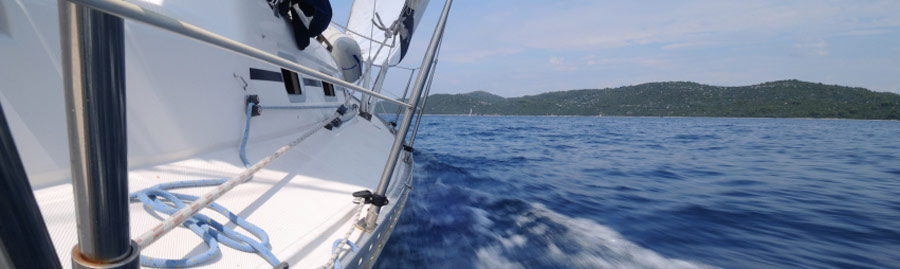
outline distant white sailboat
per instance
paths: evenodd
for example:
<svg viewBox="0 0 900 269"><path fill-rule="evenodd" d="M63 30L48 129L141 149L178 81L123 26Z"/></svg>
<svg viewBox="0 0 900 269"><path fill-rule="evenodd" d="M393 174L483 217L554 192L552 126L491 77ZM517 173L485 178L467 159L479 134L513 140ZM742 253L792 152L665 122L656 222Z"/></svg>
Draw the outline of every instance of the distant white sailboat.
<svg viewBox="0 0 900 269"><path fill-rule="evenodd" d="M473 110L474 109L470 108L470 111L468 115L470 118L473 114Z"/></svg>
<svg viewBox="0 0 900 269"><path fill-rule="evenodd" d="M429 0L355 0L347 26L332 23L328 0L235 0L213 1L88 0L0 0L0 17L7 27L0 27L1 80L0 97L0 170L9 184L0 189L0 204L16 206L16 211L0 210L1 225L0 240L20 243L0 247L0 268L127 268L148 267L279 268L371 268L390 237L412 189L413 146L427 95L452 0L446 1L408 97L393 99L380 93L385 74L402 60ZM398 104L404 110L398 131L372 112L377 100Z"/></svg>

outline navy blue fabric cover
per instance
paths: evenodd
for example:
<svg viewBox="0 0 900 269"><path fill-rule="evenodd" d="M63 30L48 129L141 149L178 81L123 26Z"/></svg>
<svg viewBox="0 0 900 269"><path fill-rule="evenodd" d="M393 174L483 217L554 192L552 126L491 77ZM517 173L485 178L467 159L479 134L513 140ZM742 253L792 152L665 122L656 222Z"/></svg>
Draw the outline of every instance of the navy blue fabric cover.
<svg viewBox="0 0 900 269"><path fill-rule="evenodd" d="M332 17L332 9L329 0L289 0L283 2L277 7L280 14L285 18L289 20L292 26L295 40L299 49L304 50L310 43L310 39L319 35L327 29ZM288 12L294 4L297 4L302 12L304 16L312 16L309 26L304 25L303 21L297 16L302 14L296 14L292 17L288 16Z"/></svg>

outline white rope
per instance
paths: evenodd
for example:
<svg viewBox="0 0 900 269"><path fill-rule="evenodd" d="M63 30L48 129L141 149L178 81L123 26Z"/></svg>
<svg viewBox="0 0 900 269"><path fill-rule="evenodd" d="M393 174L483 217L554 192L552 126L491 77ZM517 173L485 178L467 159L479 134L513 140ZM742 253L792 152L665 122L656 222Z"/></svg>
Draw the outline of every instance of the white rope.
<svg viewBox="0 0 900 269"><path fill-rule="evenodd" d="M344 33L349 33L360 37L373 42L376 43L386 46L390 47L394 47L391 45L386 44L381 41L376 40L365 35L354 31L336 22L332 21L331 24L336 26L344 30L346 32Z"/></svg>
<svg viewBox="0 0 900 269"><path fill-rule="evenodd" d="M353 218L351 218L351 222L350 226L348 230L341 239L341 241L334 251L326 264L319 268L328 269L333 268L334 264L342 250L344 246L346 246L352 233L357 229L357 224L360 219L361 214L363 210L362 210L365 204L360 198L359 203L356 209L356 212Z"/></svg>
<svg viewBox="0 0 900 269"><path fill-rule="evenodd" d="M400 27L399 20L395 20L389 27L385 25L380 16L376 11L375 18L372 19L372 22L375 27L383 31L386 39L392 37L397 34Z"/></svg>
<svg viewBox="0 0 900 269"><path fill-rule="evenodd" d="M320 126L304 134L287 145L280 148L270 155L254 164L243 171L217 187L213 190L203 195L198 199L178 211L152 229L143 233L139 237L134 240L142 250L182 223L236 186L249 180L255 173L269 165L270 163L286 153L300 143L322 129L334 119L330 118L320 123L325 123Z"/></svg>

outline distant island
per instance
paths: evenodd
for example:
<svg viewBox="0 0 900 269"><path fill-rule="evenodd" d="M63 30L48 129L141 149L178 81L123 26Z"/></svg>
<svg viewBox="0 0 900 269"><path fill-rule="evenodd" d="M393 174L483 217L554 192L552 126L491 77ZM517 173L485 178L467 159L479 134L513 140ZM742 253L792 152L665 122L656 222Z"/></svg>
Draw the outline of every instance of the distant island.
<svg viewBox="0 0 900 269"><path fill-rule="evenodd" d="M428 97L425 114L469 114L486 115L554 115L609 116L654 116L715 117L760 117L881 119L900 120L900 95L893 93L875 92L862 88L806 82L797 80L784 80L749 86L729 87L713 86L690 82L661 82L602 89L588 89L552 92L528 96L506 98L483 91L478 91L462 94L435 94ZM397 106L382 101L376 109L377 113L393 113L397 111Z"/></svg>

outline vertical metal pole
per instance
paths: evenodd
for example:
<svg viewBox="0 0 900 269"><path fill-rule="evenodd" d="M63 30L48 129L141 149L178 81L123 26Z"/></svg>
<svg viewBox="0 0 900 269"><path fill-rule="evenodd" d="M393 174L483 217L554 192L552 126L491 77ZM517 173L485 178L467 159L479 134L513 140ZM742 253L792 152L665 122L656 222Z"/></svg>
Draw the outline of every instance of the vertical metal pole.
<svg viewBox="0 0 900 269"><path fill-rule="evenodd" d="M412 135L408 144L409 147L413 147L415 140L417 136L417 131L420 125L421 119L424 114L424 111L427 104L427 101L430 91L435 75L438 63L439 56L442 43L442 37L439 41L438 49L435 56L434 63L428 78L428 82L424 93L421 107L417 116L415 124L413 128Z"/></svg>
<svg viewBox="0 0 900 269"><path fill-rule="evenodd" d="M399 158L399 154L403 145L419 100L426 83L427 76L430 72L440 41L442 37L452 2L452 0L446 0L442 13L424 56L422 64L411 94L409 103L410 107L406 108L403 119L395 136L395 140L392 146L382 175L376 191L375 195L382 196L385 194L390 182L394 169ZM366 220L366 228L368 232L374 230L379 211L381 206L375 205L368 208Z"/></svg>
<svg viewBox="0 0 900 269"><path fill-rule="evenodd" d="M124 31L122 18L117 17L63 0L59 0L60 36L64 82L64 90L72 179L75 201L78 243L73 249L72 262L74 268L138 268L139 250L130 238L128 204L128 177L127 164Z"/></svg>
<svg viewBox="0 0 900 269"><path fill-rule="evenodd" d="M400 100L402 101L406 98L413 78L416 72L415 68L414 70L410 70L410 75L407 83L402 97ZM396 113L395 118L393 122L396 124L399 120L400 115L403 109L403 107L398 105L398 109Z"/></svg>
<svg viewBox="0 0 900 269"><path fill-rule="evenodd" d="M61 268L61 265L35 198L3 111L0 106L0 221L0 268Z"/></svg>
<svg viewBox="0 0 900 269"><path fill-rule="evenodd" d="M432 67L428 82L422 97L422 104L418 113L416 117L416 121L414 126L412 132L411 136L409 140L408 146L412 147L414 144L417 135L417 131L420 125L421 120L424 113L425 108L427 104L427 99L430 92L431 87L437 67L438 60L436 58Z"/></svg>

